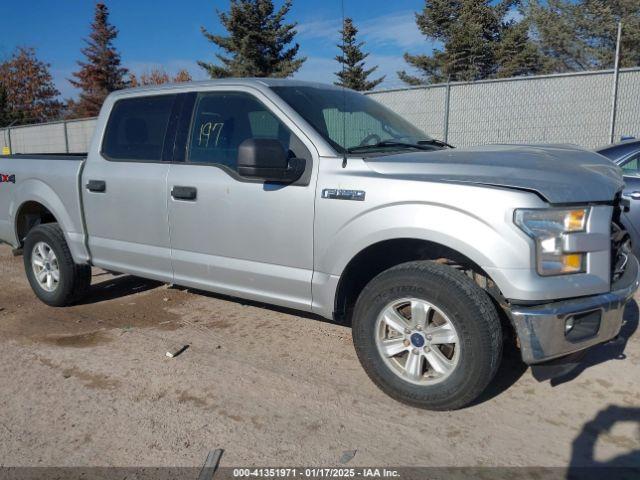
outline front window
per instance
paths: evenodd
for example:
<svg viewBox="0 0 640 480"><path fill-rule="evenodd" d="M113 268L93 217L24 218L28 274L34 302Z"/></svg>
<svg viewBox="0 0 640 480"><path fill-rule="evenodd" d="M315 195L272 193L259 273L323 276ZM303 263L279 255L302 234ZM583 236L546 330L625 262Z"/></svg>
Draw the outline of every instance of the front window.
<svg viewBox="0 0 640 480"><path fill-rule="evenodd" d="M215 92L201 94L197 100L193 122L193 127L189 144L189 162L215 164L237 171L237 157L240 144L250 138L278 140L290 157L310 158L307 149L290 130L270 111L257 99L248 94L240 92Z"/></svg>
<svg viewBox="0 0 640 480"><path fill-rule="evenodd" d="M434 140L398 115L367 96L346 89L309 86L283 86L271 88L278 95L309 123L340 153L394 150L411 146L422 149L428 144L433 148L442 147L441 143Z"/></svg>

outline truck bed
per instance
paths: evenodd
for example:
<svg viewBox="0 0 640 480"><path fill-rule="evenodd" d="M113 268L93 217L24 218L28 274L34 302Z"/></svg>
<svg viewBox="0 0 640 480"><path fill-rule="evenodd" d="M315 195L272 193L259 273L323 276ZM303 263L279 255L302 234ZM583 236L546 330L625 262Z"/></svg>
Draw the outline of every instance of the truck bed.
<svg viewBox="0 0 640 480"><path fill-rule="evenodd" d="M82 211L80 200L80 178L86 155L76 154L15 154L0 156L0 241L19 247L21 241L17 219L22 211L27 211L33 203L41 204L57 219L64 231L71 250L77 253L81 252L84 233Z"/></svg>
<svg viewBox="0 0 640 480"><path fill-rule="evenodd" d="M30 160L60 160L81 161L87 159L87 153L66 153L62 154L58 153L38 153L36 154L22 154L0 155L0 159L7 159Z"/></svg>

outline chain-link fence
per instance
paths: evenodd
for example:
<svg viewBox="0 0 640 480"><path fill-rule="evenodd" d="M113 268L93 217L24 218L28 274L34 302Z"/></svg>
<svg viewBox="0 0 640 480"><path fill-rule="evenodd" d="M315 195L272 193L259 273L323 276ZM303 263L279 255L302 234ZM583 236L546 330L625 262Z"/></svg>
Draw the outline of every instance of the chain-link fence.
<svg viewBox="0 0 640 480"><path fill-rule="evenodd" d="M491 143L570 143L592 148L609 143L613 103L612 95L614 76L612 70L516 78L465 83L454 83L407 89L370 93L371 97L390 108L435 138L443 139L457 146L466 146ZM640 68L622 70L620 74L615 123L614 138L640 135Z"/></svg>
<svg viewBox="0 0 640 480"><path fill-rule="evenodd" d="M29 153L33 154L40 153L80 153L87 152L96 125L96 118L80 119L46 123L35 125L23 125L0 129L0 148L3 153Z"/></svg>
<svg viewBox="0 0 640 480"><path fill-rule="evenodd" d="M371 97L395 111L431 136L459 146L495 143L569 143L591 148L609 143L613 103L613 70L601 71L446 84L368 93ZM87 151L95 126L96 118L85 119L0 129L0 149L14 153L79 153ZM615 116L615 139L624 136L640 136L640 68L624 69L620 73Z"/></svg>

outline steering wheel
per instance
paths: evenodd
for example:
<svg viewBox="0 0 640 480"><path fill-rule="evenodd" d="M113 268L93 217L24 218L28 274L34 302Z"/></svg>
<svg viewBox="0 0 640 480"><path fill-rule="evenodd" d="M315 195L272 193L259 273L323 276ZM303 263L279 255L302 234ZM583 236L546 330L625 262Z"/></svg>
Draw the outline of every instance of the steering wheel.
<svg viewBox="0 0 640 480"><path fill-rule="evenodd" d="M382 141L381 137L374 133L368 135L360 142L359 146L374 145ZM371 140L375 140L375 143L371 144Z"/></svg>

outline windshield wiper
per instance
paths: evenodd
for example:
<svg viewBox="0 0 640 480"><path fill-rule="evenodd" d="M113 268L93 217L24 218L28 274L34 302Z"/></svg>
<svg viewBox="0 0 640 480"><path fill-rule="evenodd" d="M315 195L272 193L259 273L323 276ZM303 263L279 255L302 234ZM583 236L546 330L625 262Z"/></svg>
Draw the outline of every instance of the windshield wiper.
<svg viewBox="0 0 640 480"><path fill-rule="evenodd" d="M361 145L353 147L348 148L347 151L349 153L353 153L359 151L364 151L378 148L391 147L409 148L413 149L424 150L431 150L432 144L412 143L401 142L390 140L384 140L371 145Z"/></svg>
<svg viewBox="0 0 640 480"><path fill-rule="evenodd" d="M430 139L428 140L422 140L417 142L418 144L423 145L431 145L450 148L455 148L455 147L443 141L435 139Z"/></svg>

